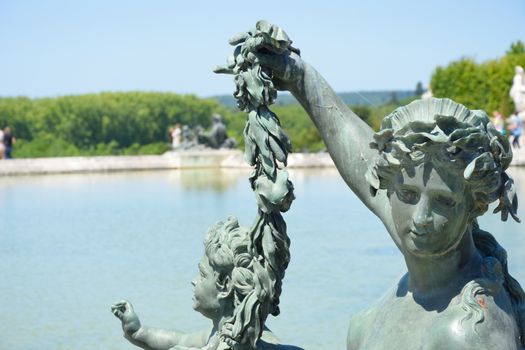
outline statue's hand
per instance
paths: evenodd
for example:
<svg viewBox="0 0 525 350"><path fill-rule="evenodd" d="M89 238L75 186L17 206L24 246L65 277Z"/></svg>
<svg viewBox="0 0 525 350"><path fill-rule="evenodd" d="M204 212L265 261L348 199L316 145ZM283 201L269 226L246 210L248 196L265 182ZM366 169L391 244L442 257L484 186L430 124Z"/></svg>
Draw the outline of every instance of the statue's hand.
<svg viewBox="0 0 525 350"><path fill-rule="evenodd" d="M139 319L137 315L134 311L132 304L128 300L123 300L118 302L111 306L111 309L114 315L121 320L123 330L126 336L132 338L135 333L141 328L141 324Z"/></svg>
<svg viewBox="0 0 525 350"><path fill-rule="evenodd" d="M301 58L296 52L287 51L281 54L270 54L258 52L248 54L248 58L252 60L258 60L259 64L270 69L273 75L272 80L276 89L281 90L293 91L302 82L304 73L304 64Z"/></svg>
<svg viewBox="0 0 525 350"><path fill-rule="evenodd" d="M240 33L229 40L230 45L236 46L234 55L229 58L226 66L217 67L213 70L217 73L236 74L242 69L243 65L256 63L271 70L274 87L280 90L293 90L302 80L304 72L304 64L300 56L300 51L292 46L292 42L281 28L264 21L258 21L255 29L248 32Z"/></svg>

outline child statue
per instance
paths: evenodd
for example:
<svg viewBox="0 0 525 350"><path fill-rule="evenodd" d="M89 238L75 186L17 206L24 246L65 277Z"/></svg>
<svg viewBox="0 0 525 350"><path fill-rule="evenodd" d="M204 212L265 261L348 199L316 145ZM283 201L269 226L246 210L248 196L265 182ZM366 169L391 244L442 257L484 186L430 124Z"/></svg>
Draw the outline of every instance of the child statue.
<svg viewBox="0 0 525 350"><path fill-rule="evenodd" d="M204 241L205 253L199 264L199 273L191 282L194 288L193 308L213 322L209 328L196 333L185 333L148 327L142 325L130 302L124 300L111 306L113 313L121 320L125 338L135 345L145 349L162 350L186 350L195 349L218 350L250 350L254 349L301 350L293 346L281 345L275 336L264 325L268 314L278 314L278 307L280 290L272 290L276 277L262 266L265 262L253 255L254 251L248 229L238 225L237 219L231 217L225 222L220 222L210 229ZM288 254L288 240L277 242L279 253L285 260ZM277 272L283 276L287 264L281 264L282 271Z"/></svg>

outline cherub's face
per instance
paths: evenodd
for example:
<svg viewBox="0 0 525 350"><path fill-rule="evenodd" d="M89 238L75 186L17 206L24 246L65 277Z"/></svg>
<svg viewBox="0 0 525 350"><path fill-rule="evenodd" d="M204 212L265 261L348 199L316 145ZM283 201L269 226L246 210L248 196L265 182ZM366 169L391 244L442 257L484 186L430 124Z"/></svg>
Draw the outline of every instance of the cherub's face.
<svg viewBox="0 0 525 350"><path fill-rule="evenodd" d="M396 232L392 234L394 240L404 254L408 253L420 256L443 254L457 245L464 235L471 220L471 200L467 193L463 177L436 171L432 164L426 163L417 167L414 176L409 176L404 169L397 177L394 186L394 193L391 194L390 199Z"/></svg>
<svg viewBox="0 0 525 350"><path fill-rule="evenodd" d="M216 274L210 264L207 256L204 256L199 264L199 273L192 281L192 285L194 286L193 309L201 313L206 317L213 319L220 316L220 309L221 307L218 296L220 291L218 287Z"/></svg>

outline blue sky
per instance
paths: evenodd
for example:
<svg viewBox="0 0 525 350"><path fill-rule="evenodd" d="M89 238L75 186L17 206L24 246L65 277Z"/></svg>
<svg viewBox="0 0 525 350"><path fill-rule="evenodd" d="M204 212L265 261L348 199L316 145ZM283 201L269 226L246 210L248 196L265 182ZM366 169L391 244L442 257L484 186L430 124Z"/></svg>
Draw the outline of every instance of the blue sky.
<svg viewBox="0 0 525 350"><path fill-rule="evenodd" d="M44 1L0 0L0 96L19 96L40 97L94 92L135 90L192 93L204 97L219 94L230 94L234 88L231 77L214 75L211 70L214 65L223 64L233 49L226 42L233 34L253 27L259 18L281 25L302 52L303 58L317 68L337 91L397 89L413 89L418 81L427 84L435 67L465 56L481 61L501 56L514 40L525 40L525 0L475 1L471 0L325 1L201 1L197 0L171 1L114 1L110 0L72 1Z"/></svg>

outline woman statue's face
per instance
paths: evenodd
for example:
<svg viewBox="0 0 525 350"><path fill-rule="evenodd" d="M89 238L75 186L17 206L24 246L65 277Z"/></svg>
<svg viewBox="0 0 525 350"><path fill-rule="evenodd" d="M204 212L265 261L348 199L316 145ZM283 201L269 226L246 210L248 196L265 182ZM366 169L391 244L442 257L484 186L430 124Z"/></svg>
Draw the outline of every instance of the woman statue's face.
<svg viewBox="0 0 525 350"><path fill-rule="evenodd" d="M393 239L404 254L413 254L419 256L429 256L442 254L454 247L460 241L468 227L472 207L470 198L467 194L463 177L446 171L439 171L430 163L423 163L416 168L414 176L409 176L404 169L395 179L394 190L390 197L393 218L396 232L392 233Z"/></svg>
<svg viewBox="0 0 525 350"><path fill-rule="evenodd" d="M218 286L216 274L210 264L207 256L204 256L199 263L199 273L191 282L194 287L193 305L193 309L199 312L204 316L211 319L214 319L220 316L221 309L221 305L219 301L219 286Z"/></svg>

